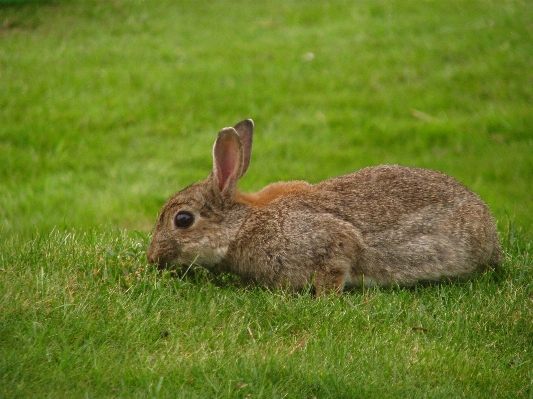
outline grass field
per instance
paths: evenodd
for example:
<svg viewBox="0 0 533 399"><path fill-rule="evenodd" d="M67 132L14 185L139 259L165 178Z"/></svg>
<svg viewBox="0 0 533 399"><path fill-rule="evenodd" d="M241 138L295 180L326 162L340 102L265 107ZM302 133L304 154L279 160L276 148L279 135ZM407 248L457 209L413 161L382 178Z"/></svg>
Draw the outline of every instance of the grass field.
<svg viewBox="0 0 533 399"><path fill-rule="evenodd" d="M369 398L393 397L533 398L533 110L533 3L524 0L364 1L148 1L142 0L0 1L0 397ZM251 166L241 185L244 190L256 190L278 179L304 179L313 182L375 164L396 163L433 168L454 176L480 194L495 214L506 257L502 269L467 283L403 289L374 289L349 292L338 298L317 298L245 287L229 276L215 277L203 272L182 279L147 268L144 253L159 209L171 193L206 176L211 167L211 146L218 129L252 117L257 125Z"/></svg>

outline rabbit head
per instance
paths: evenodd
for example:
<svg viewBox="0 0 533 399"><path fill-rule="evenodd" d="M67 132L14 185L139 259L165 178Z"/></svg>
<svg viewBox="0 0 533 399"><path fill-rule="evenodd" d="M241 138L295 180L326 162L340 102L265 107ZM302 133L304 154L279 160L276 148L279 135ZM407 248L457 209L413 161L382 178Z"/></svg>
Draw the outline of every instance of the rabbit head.
<svg viewBox="0 0 533 399"><path fill-rule="evenodd" d="M206 179L191 185L173 195L164 206L157 222L147 254L147 258L150 263L162 266L194 263L207 267L217 264L225 257L232 239L245 217L246 209L243 205L237 204L233 201L237 190L237 182L245 174L250 162L254 125L252 119L247 119L232 127L225 128L220 131L213 147L213 169Z"/></svg>

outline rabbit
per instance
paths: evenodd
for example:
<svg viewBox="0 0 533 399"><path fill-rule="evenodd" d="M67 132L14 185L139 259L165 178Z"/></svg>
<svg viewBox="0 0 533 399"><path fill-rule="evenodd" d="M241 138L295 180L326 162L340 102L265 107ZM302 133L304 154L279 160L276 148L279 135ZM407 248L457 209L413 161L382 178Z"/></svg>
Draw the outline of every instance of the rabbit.
<svg viewBox="0 0 533 399"><path fill-rule="evenodd" d="M173 195L163 207L155 227L147 253L148 262L162 267L195 264L214 271L235 274L247 281L269 288L300 290L310 287L317 294L333 291L339 293L346 287L379 286L413 286L420 282L438 282L453 279L463 280L484 269L497 266L503 260L495 223L487 205L475 193L453 178L437 171L408 166L386 165L367 167L352 173L313 184L303 181L276 182L255 193L243 193L237 187L238 181L246 172L250 164L254 125L250 118L234 126L221 129L213 146L213 169L206 179L191 185Z"/></svg>

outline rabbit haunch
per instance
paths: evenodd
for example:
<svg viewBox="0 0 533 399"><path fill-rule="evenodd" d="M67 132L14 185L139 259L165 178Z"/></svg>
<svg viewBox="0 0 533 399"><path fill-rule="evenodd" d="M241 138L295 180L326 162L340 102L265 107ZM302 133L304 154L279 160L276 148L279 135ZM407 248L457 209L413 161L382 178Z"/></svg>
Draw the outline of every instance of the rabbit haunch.
<svg viewBox="0 0 533 399"><path fill-rule="evenodd" d="M327 290L340 291L346 284L355 285L369 284L409 286L421 281L436 281L469 277L478 271L501 263L501 251L494 222L487 206L477 195L453 178L433 170L393 165L371 167L315 184L299 181L274 183L255 193L241 193L236 185L250 164L254 122L245 119L234 127L220 130L213 149L213 169L207 178L173 195L163 207L147 253L148 261L162 266L195 263L217 271L230 272L264 286L300 289L312 283L317 293ZM176 222L176 215L181 215L188 223L184 226Z"/></svg>

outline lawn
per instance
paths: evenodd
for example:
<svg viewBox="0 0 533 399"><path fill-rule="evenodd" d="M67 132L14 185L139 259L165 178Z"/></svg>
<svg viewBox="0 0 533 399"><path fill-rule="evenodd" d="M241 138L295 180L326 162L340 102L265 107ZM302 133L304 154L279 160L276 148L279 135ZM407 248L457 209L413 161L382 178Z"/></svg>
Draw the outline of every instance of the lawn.
<svg viewBox="0 0 533 399"><path fill-rule="evenodd" d="M443 397L533 398L533 155L533 3L519 0L364 1L144 1L138 0L0 1L0 376L0 397L368 398ZM145 252L159 209L173 192L207 175L211 168L211 147L218 130L246 118L254 119L256 129L252 162L240 187L254 191L275 180L303 179L314 182L371 165L394 163L433 168L456 177L479 194L494 212L505 254L503 267L467 283L400 289L355 290L336 297L316 298L244 286L230 276L215 277L203 271L181 278L146 267Z"/></svg>

